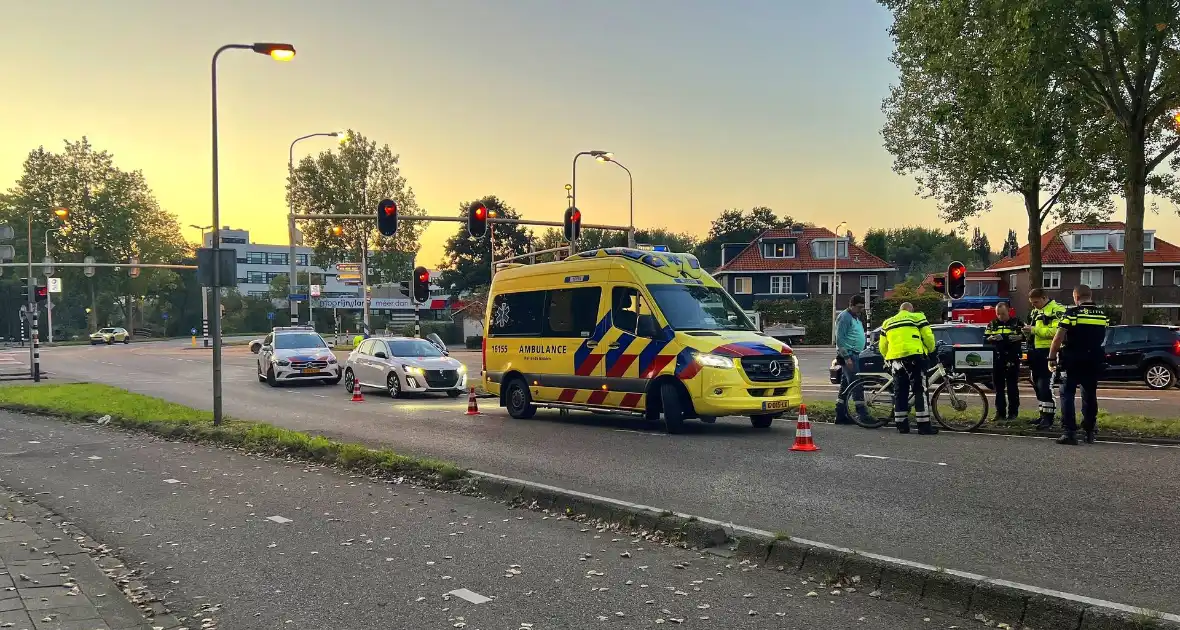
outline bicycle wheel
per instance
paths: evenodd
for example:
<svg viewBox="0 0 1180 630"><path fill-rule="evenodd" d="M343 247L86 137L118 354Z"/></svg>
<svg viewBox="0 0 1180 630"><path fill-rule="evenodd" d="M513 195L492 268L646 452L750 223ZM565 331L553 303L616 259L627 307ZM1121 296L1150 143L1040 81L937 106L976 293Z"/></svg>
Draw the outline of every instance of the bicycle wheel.
<svg viewBox="0 0 1180 630"><path fill-rule="evenodd" d="M891 381L884 376L872 375L859 375L841 392L837 404L844 405L848 416L860 426L865 428L876 429L887 424L892 417L893 407ZM851 392L858 387L863 389L865 407L863 415L856 407L856 402L852 400Z"/></svg>
<svg viewBox="0 0 1180 630"><path fill-rule="evenodd" d="M949 386L947 381L943 381L935 391L931 399L932 415L941 426L952 431L972 431L977 429L988 419L989 403L986 394L977 384L968 382L956 382Z"/></svg>

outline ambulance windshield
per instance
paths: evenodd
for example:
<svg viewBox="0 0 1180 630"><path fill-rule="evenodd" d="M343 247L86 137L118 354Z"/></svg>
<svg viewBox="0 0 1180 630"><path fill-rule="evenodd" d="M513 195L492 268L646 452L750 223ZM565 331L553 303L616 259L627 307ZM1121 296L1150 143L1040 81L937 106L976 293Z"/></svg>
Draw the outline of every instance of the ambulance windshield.
<svg viewBox="0 0 1180 630"><path fill-rule="evenodd" d="M755 326L733 300L721 288L696 285L676 284L649 284L647 288L671 327L678 331L705 331L728 330L756 331Z"/></svg>

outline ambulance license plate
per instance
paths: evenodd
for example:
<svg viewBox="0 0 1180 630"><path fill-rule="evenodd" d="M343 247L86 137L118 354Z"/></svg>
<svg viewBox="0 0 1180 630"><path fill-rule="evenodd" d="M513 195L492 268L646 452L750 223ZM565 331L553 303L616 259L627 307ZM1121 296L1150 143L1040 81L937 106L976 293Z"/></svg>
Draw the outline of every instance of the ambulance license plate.
<svg viewBox="0 0 1180 630"><path fill-rule="evenodd" d="M768 401L764 402L762 406L763 410L784 410L789 409L791 405L790 405L789 401L782 400L784 401Z"/></svg>

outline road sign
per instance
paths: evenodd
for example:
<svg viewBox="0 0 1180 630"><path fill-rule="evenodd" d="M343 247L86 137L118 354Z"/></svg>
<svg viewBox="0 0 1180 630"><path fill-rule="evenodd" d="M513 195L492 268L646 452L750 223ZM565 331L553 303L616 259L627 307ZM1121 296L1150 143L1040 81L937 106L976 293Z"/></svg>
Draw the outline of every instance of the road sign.
<svg viewBox="0 0 1180 630"><path fill-rule="evenodd" d="M275 316L275 313L273 312L268 312L267 316L268 320L274 320Z"/></svg>
<svg viewBox="0 0 1180 630"><path fill-rule="evenodd" d="M43 260L42 266L44 275L48 276L52 276L54 273L54 266L53 268L54 259L50 256L46 256Z"/></svg>
<svg viewBox="0 0 1180 630"><path fill-rule="evenodd" d="M55 277L51 277L47 279L47 286L49 293L62 293L62 279Z"/></svg>
<svg viewBox="0 0 1180 630"><path fill-rule="evenodd" d="M87 277L93 277L95 274L95 267L91 266L86 266L88 267L84 267L84 275ZM84 263L91 264L95 262L95 258L92 256L86 256L84 259Z"/></svg>
<svg viewBox="0 0 1180 630"><path fill-rule="evenodd" d="M169 316L168 313L164 312L166 313L162 313L162 319L167 320Z"/></svg>
<svg viewBox="0 0 1180 630"><path fill-rule="evenodd" d="M309 291L310 297L320 297L321 293L321 285L314 284L310 286Z"/></svg>
<svg viewBox="0 0 1180 630"><path fill-rule="evenodd" d="M288 299L290 301L307 301L308 297L306 294L289 294Z"/></svg>
<svg viewBox="0 0 1180 630"><path fill-rule="evenodd" d="M196 335L197 334L197 330L194 326L194 328L191 328L190 331L192 335Z"/></svg>
<svg viewBox="0 0 1180 630"><path fill-rule="evenodd" d="M0 242L12 240L15 236L15 230L11 226L7 225L0 225Z"/></svg>
<svg viewBox="0 0 1180 630"><path fill-rule="evenodd" d="M347 285L357 286L361 285L360 267L359 263L338 263L335 265L337 272L337 280Z"/></svg>
<svg viewBox="0 0 1180 630"><path fill-rule="evenodd" d="M0 245L0 262L5 262L13 260L15 257L15 248L11 245Z"/></svg>

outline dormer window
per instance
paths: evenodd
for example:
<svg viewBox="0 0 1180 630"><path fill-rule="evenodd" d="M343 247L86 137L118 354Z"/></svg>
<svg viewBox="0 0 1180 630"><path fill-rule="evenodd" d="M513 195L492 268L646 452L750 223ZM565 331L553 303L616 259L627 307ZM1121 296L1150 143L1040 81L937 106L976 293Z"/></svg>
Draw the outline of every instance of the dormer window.
<svg viewBox="0 0 1180 630"><path fill-rule="evenodd" d="M762 254L764 258L794 258L796 255L796 243L793 241L764 241L762 244Z"/></svg>
<svg viewBox="0 0 1180 630"><path fill-rule="evenodd" d="M1108 248L1107 234L1103 233L1076 233L1072 235L1072 245L1071 250L1079 252L1089 252L1106 251Z"/></svg>
<svg viewBox="0 0 1180 630"><path fill-rule="evenodd" d="M835 239L826 239L822 240L818 239L813 242L813 256L818 259L833 258L833 252ZM845 238L838 241L839 258L848 258L848 242Z"/></svg>
<svg viewBox="0 0 1180 630"><path fill-rule="evenodd" d="M1121 231L1112 234L1110 239L1112 247L1117 251L1124 251L1125 247L1125 233ZM1144 251L1153 251L1155 248L1154 235L1154 231L1144 231Z"/></svg>

